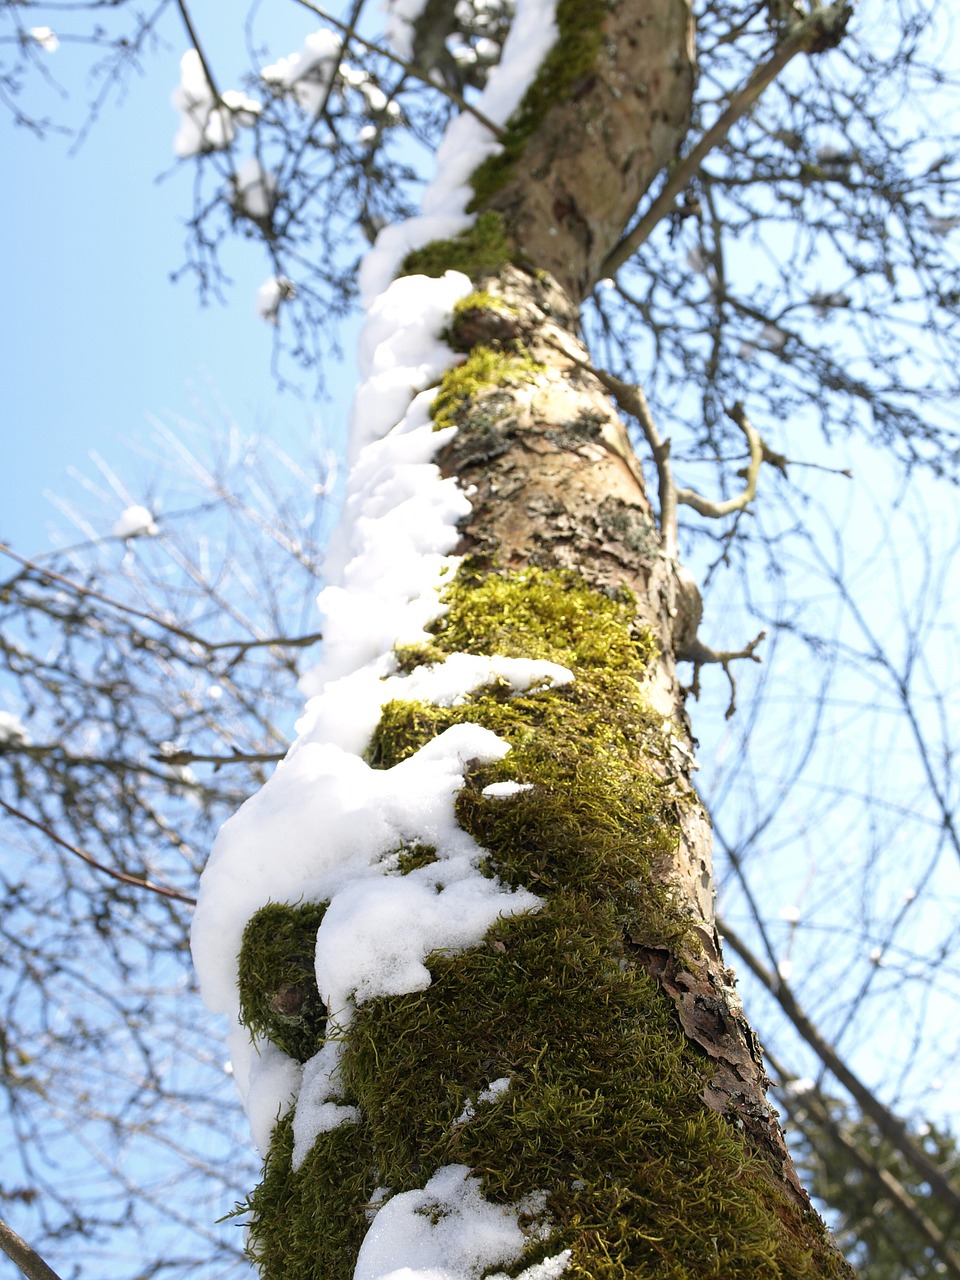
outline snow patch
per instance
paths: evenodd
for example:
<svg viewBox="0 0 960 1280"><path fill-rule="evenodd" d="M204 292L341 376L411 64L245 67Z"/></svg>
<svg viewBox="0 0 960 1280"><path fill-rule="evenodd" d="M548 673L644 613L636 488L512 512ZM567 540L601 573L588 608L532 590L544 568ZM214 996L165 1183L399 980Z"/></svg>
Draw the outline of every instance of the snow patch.
<svg viewBox="0 0 960 1280"><path fill-rule="evenodd" d="M262 109L260 103L235 90L225 91L217 102L197 50L189 48L180 61L181 80L171 97L171 103L181 116L180 128L174 140L174 153L181 157L227 148L235 141L237 125L252 125Z"/></svg>
<svg viewBox="0 0 960 1280"><path fill-rule="evenodd" d="M255 219L265 219L270 217L276 204L277 192L276 178L265 170L256 156L250 156L240 164L231 180L232 203L237 213Z"/></svg>
<svg viewBox="0 0 960 1280"><path fill-rule="evenodd" d="M126 508L114 525L112 532L114 537L126 539L141 536L156 536L159 530L152 514L147 508L140 504Z"/></svg>
<svg viewBox="0 0 960 1280"><path fill-rule="evenodd" d="M301 50L279 59L275 63L261 69L260 74L262 80L279 92L291 92L303 112L315 114L321 109L336 76L342 51L342 36L328 28L321 28L307 37Z"/></svg>
<svg viewBox="0 0 960 1280"><path fill-rule="evenodd" d="M256 310L258 315L269 323L275 325L279 324L279 311L282 303L296 296L296 288L292 281L285 276L273 276L258 288L256 299Z"/></svg>
<svg viewBox="0 0 960 1280"><path fill-rule="evenodd" d="M380 1208L361 1246L353 1280L476 1280L492 1266L507 1265L516 1259L532 1239L518 1224L519 1213L536 1212L541 1206L531 1203L508 1206L493 1204L485 1199L469 1168L463 1165L442 1166L421 1189L395 1195Z"/></svg>
<svg viewBox="0 0 960 1280"><path fill-rule="evenodd" d="M486 1280L559 1280L569 1264L573 1250L567 1249L525 1269L514 1278L509 1277L504 1273L492 1273Z"/></svg>
<svg viewBox="0 0 960 1280"><path fill-rule="evenodd" d="M269 1041L260 1039L254 1044L255 1056L250 1057L249 1047L244 1046L245 1054L250 1059L245 1103L250 1121L253 1140L262 1157L267 1155L274 1126L295 1102L300 1086L302 1071L301 1066Z"/></svg>
<svg viewBox="0 0 960 1280"><path fill-rule="evenodd" d="M52 29L48 26L37 26L29 29L28 35L46 52L52 53L57 51L59 47L59 39Z"/></svg>
<svg viewBox="0 0 960 1280"><path fill-rule="evenodd" d="M467 760L500 760L510 748L492 732L471 723L453 726L393 769L374 770L356 755L329 742L301 742L266 785L221 829L202 878L200 899L193 922L192 946L206 1004L239 1025L238 958L245 922L266 902L329 901L317 940L317 980L321 996L333 1015L346 1025L354 1004L377 995L423 990L431 981L425 962L434 951L457 951L477 943L498 918L538 909L541 900L525 889L512 890L480 872L484 851L457 825L453 806ZM281 1069L274 1046L253 1045L241 1030L233 1039L231 1055L238 1085L256 1134L266 1132L289 1102L295 1064ZM388 877L387 855L412 842L436 847L437 861L402 876ZM310 1104L313 1111L333 1099L329 1090L315 1092ZM327 1081L332 1082L335 1056L327 1062Z"/></svg>
<svg viewBox="0 0 960 1280"><path fill-rule="evenodd" d="M464 111L449 124L437 153L437 169L423 196L422 215L383 229L361 265L359 280L361 296L366 306L382 293L397 271L405 255L435 239L452 238L468 228L474 219L465 212L472 196L470 177L483 161L503 150L492 131L473 115ZM556 0L527 0L519 5L505 42L500 62L491 71L483 91L475 105L478 112L496 125L503 126L518 106L537 69L559 36L555 20ZM406 9L419 13L422 0L396 0L406 21L411 21Z"/></svg>
<svg viewBox="0 0 960 1280"><path fill-rule="evenodd" d="M477 1095L476 1103L468 1101L454 1122L456 1124L464 1123L475 1117L477 1105L487 1104L494 1101L508 1090L510 1086L510 1077L502 1077L495 1080Z"/></svg>
<svg viewBox="0 0 960 1280"><path fill-rule="evenodd" d="M384 0L382 8L386 15L386 28L388 42L400 58L409 61L413 58L413 48L414 26L425 6L427 0Z"/></svg>
<svg viewBox="0 0 960 1280"><path fill-rule="evenodd" d="M488 798L506 798L533 789L533 784L523 784L510 780L490 784L483 789L481 795Z"/></svg>
<svg viewBox="0 0 960 1280"><path fill-rule="evenodd" d="M0 747L12 748L28 746L32 742L29 733L21 720L15 714L5 711L0 711Z"/></svg>

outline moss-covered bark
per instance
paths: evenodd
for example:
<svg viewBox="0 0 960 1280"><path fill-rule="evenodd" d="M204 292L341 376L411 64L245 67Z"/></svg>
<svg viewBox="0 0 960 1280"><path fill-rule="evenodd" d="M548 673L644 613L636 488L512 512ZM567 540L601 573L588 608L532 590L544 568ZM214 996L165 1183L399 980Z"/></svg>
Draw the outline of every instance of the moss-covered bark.
<svg viewBox="0 0 960 1280"><path fill-rule="evenodd" d="M577 336L576 306L597 260L683 132L691 64L684 0L561 6L562 34L588 14L593 32L575 91L551 97L542 79L519 116L504 158L478 177L478 201L488 208L472 234L428 246L405 262L406 272L468 271L476 287L452 317L450 342L467 357L437 388L434 419L458 430L439 462L469 493L473 511L461 526L461 564L427 643L396 651L398 671L444 662L455 652L546 659L571 669L573 682L520 694L497 680L450 706L400 700L387 703L366 755L373 768L390 769L454 723L477 722L511 744L503 762L467 763L456 818L483 848L488 874L540 896L540 910L498 922L478 947L430 957L428 990L362 1002L345 1033L341 1066L343 1100L360 1118L319 1136L302 1167L293 1171L290 1119L278 1124L261 1185L251 1198L251 1250L267 1276L280 1280L349 1280L377 1196L421 1188L442 1165L467 1165L491 1202L528 1205L528 1246L509 1273L569 1249L568 1276L583 1280L842 1277L850 1273L799 1186L765 1090L761 1053L741 1009L714 930L709 827L689 777L694 751L675 668L676 567L664 558L641 472L622 423L587 363ZM584 170L571 148L584 149L599 129L603 179L576 192L595 209L564 213L559 237L543 213ZM631 58L656 69L609 128ZM611 179L621 131L646 112L646 132ZM281 1044L291 1026L275 1017L276 994L250 1024ZM401 852L394 873L403 874L433 855L421 846ZM487 789L505 779L522 785L508 795ZM310 1054L297 1023L296 1057ZM301 994L297 963L289 983Z"/></svg>
<svg viewBox="0 0 960 1280"><path fill-rule="evenodd" d="M475 489L461 549L469 554L449 587L430 642L397 652L398 669L407 671L464 652L551 660L574 672L571 684L519 694L497 681L450 708L407 700L388 703L367 752L372 766L389 769L455 722L479 722L512 744L504 761L469 768L457 805L458 820L486 851L490 874L542 897L540 912L500 922L481 945L462 954L433 956L429 990L362 1003L346 1035L342 1070L345 1102L357 1106L361 1121L322 1135L303 1167L291 1172L289 1121L279 1125L261 1189L253 1196L253 1249L267 1275L307 1280L348 1277L377 1187L396 1193L421 1187L441 1165L467 1164L496 1203L541 1196L527 1251L513 1271L569 1248L568 1276L603 1280L672 1277L841 1277L849 1272L801 1192L764 1095L761 1058L719 954L712 921L709 834L688 774L693 752L671 654L670 577L636 471L625 456L615 413L571 358L574 336L557 324L564 311L551 283L510 269L484 281L465 309L476 344L465 365L437 391L436 415L460 428L444 463ZM527 788L504 798L483 792L506 778ZM510 1086L488 1102L477 1101L492 1081L506 1079ZM492 336L505 314L513 336ZM420 865L421 849L397 870Z"/></svg>

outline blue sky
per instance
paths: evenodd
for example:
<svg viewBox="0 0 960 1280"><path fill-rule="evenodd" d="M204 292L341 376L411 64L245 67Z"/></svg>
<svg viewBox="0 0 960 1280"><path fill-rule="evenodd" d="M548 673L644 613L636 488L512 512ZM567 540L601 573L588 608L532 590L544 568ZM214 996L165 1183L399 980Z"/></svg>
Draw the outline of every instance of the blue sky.
<svg viewBox="0 0 960 1280"><path fill-rule="evenodd" d="M43 492L70 493L69 468L90 471L89 454L93 448L125 474L137 471L130 454L150 433L146 413L195 415L195 400L210 405L218 395L243 427L305 430L318 408L289 394L278 395L270 370L271 330L254 312L255 291L269 273L251 245L230 244L226 261L234 283L226 305L201 306L191 282L171 283L168 275L182 263L183 222L190 208L190 166L157 183L157 176L173 167L172 143L179 118L169 103L186 37L172 27L169 48L152 59L122 104L110 103L76 155L68 155L70 140L54 133L44 141L0 118L6 193L0 212L5 288L0 295L0 422L0 535L28 555L46 547L49 522L64 523ZM69 103L55 107L61 119L78 121L84 100L83 85ZM322 408L324 418L342 419L342 399L352 382L352 370L344 369L340 403ZM50 57L50 68L70 70L75 51L64 45ZM312 24L306 13L289 40L293 49ZM233 83L239 60L225 65L224 82ZM117 513L104 512L105 533Z"/></svg>

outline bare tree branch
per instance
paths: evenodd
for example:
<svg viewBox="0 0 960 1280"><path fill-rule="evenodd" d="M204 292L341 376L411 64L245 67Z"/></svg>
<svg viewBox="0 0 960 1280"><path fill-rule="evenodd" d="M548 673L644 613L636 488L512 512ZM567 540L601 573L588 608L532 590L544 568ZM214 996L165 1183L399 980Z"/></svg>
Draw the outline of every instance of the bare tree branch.
<svg viewBox="0 0 960 1280"><path fill-rule="evenodd" d="M90 855L62 838L47 825L31 817L0 798L0 806L14 817L38 830L61 847L70 852L95 869L123 883L152 892L164 897L179 900L192 906L196 906L196 899L174 889L153 882L145 878L137 877L106 866L95 859Z"/></svg>
<svg viewBox="0 0 960 1280"><path fill-rule="evenodd" d="M726 922L718 919L717 925L722 937L731 947L774 998L799 1034L814 1051L824 1065L849 1092L865 1115L869 1115L880 1131L912 1166L927 1180L938 1196L960 1217L960 1195L941 1170L912 1139L902 1121L890 1112L837 1055L800 1007L785 981L766 967L737 933Z"/></svg>
<svg viewBox="0 0 960 1280"><path fill-rule="evenodd" d="M59 1276L28 1243L21 1238L7 1223L0 1219L0 1246L28 1280L62 1280Z"/></svg>

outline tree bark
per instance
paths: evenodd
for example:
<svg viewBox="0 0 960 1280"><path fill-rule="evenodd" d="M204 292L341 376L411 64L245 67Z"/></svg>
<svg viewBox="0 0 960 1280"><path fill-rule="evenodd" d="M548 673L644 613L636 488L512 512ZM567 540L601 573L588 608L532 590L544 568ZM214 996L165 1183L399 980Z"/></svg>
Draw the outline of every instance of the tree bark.
<svg viewBox="0 0 960 1280"><path fill-rule="evenodd" d="M526 1242L509 1267L537 1277L842 1277L851 1273L802 1191L766 1093L761 1051L742 1010L714 928L710 825L691 782L695 751L675 663L697 613L664 546L629 437L578 336L577 308L648 188L680 149L689 116L694 68L690 10L684 0L622 0L604 5L560 3L560 48L588 41L591 64L564 81L563 57L521 108L501 161L478 175L475 212L498 214L507 246L503 263L471 272L475 291L455 312L450 338L465 360L442 381L433 410L436 423L458 429L437 460L471 500L456 553L464 557L428 644L396 651L398 669L408 671L465 653L556 662L573 672L571 683L521 694L495 681L454 706L400 700L386 704L366 757L377 768L392 768L455 724L482 724L512 746L505 761L467 761L456 819L484 850L490 876L538 895L540 909L498 921L478 947L430 957L427 990L363 1001L345 1033L340 1071L344 1098L360 1119L319 1135L305 1161L292 1170L290 1123L278 1124L262 1184L253 1197L252 1248L269 1277L349 1277L374 1204L431 1187L438 1170L466 1168L487 1202L514 1209ZM292 1022L309 996L296 974L273 991L273 1009ZM305 1059L316 1047L316 1009L306 1045L285 1041L285 1050ZM435 1225L447 1212L438 1195L419 1206ZM407 849L407 866L428 864L436 850Z"/></svg>

